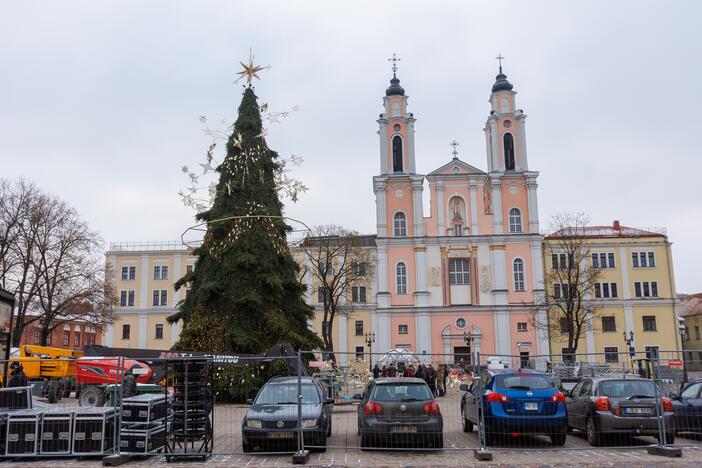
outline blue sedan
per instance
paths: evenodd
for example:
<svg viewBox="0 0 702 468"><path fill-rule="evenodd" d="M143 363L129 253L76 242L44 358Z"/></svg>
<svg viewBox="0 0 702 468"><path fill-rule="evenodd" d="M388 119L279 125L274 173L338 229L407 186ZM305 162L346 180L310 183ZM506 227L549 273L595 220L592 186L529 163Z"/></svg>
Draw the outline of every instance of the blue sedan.
<svg viewBox="0 0 702 468"><path fill-rule="evenodd" d="M685 385L679 395L671 395L677 432L683 432L702 433L702 379L696 379Z"/></svg>

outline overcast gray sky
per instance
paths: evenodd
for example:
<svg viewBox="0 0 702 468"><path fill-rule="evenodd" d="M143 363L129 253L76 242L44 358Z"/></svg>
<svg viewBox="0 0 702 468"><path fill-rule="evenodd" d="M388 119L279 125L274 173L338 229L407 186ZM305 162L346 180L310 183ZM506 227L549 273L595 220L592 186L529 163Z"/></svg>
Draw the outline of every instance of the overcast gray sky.
<svg viewBox="0 0 702 468"><path fill-rule="evenodd" d="M181 205L176 193L187 184L179 168L201 162L208 143L198 116L233 121L242 86L231 83L250 46L261 63L273 65L256 84L257 96L277 111L299 104L302 110L271 130L268 144L283 155L300 154L306 163L294 173L311 188L297 204L287 203L286 213L311 225L333 222L363 232L374 232L375 210L371 179L379 170L377 119L391 72L387 59L394 51L403 59L398 73L416 119L416 170L426 174L451 159L449 141L457 139L462 160L486 169L483 126L489 111L488 97L496 72L498 51L505 55L504 69L518 94L518 105L526 111L530 168L539 171L539 208L542 227L556 211L585 211L594 224L610 224L614 218L631 227L665 226L672 241L678 292L702 291L698 269L701 258L699 111L702 106L699 25L701 2L593 1L572 2L520 1L279 1L68 1L0 1L0 176L14 178L23 175L73 205L107 241L174 240L193 222L191 210Z"/></svg>

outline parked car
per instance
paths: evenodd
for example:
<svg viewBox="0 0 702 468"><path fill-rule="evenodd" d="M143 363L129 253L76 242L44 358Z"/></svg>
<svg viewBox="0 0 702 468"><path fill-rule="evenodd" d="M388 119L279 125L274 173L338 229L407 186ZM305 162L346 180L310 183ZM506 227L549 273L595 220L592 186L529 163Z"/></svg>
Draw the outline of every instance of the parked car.
<svg viewBox="0 0 702 468"><path fill-rule="evenodd" d="M657 414L657 395L661 402L666 430L666 443L673 443L675 434L675 422L672 402L668 397L663 397L660 390L652 380L635 377L620 378L615 377L605 378L586 378L576 385L566 398L569 427L585 431L588 442L594 446L600 445L607 436L617 435L621 436L642 435L659 437Z"/></svg>
<svg viewBox="0 0 702 468"><path fill-rule="evenodd" d="M669 394L672 402L677 433L684 432L702 433L702 379L697 379L691 381L684 386L679 394Z"/></svg>
<svg viewBox="0 0 702 468"><path fill-rule="evenodd" d="M380 378L370 382L365 389L358 407L358 428L361 439L361 448L367 448L383 444L408 444L414 447L443 448L443 420L439 405L434 399L433 394L424 380L416 378Z"/></svg>
<svg viewBox="0 0 702 468"><path fill-rule="evenodd" d="M263 450L277 450L284 446L296 446L298 434L298 377L277 377L268 381L259 391L255 399L246 402L252 405L242 421L243 452L251 452L257 447ZM331 416L334 400L326 397L320 384L311 377L302 377L302 427L305 444L323 452L326 448L326 438L332 434L332 420Z"/></svg>
<svg viewBox="0 0 702 468"><path fill-rule="evenodd" d="M460 388L464 391L461 403L461 412L464 432L472 432L484 411L485 436L487 445L494 445L501 434L521 435L526 434L544 434L549 436L553 445L560 446L565 445L567 426L567 414L564 395L556 387L550 375L536 372L526 372L504 369L486 369L470 384L462 384Z"/></svg>

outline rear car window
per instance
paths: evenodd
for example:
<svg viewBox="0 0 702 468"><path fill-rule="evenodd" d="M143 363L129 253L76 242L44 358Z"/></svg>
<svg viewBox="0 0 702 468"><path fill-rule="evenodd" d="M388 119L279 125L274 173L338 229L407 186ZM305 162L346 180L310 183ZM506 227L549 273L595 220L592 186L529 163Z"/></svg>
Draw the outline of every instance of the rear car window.
<svg viewBox="0 0 702 468"><path fill-rule="evenodd" d="M382 384L375 387L373 394L370 398L374 401L396 402L407 401L420 401L433 399L430 391L426 384L418 383L392 383L390 384Z"/></svg>
<svg viewBox="0 0 702 468"><path fill-rule="evenodd" d="M538 375L526 374L513 374L509 375L497 375L495 378L495 386L505 389L520 390L543 390L553 388L553 385L547 377Z"/></svg>
<svg viewBox="0 0 702 468"><path fill-rule="evenodd" d="M598 394L601 396L605 396L613 398L628 398L632 396L647 397L655 398L656 394L656 390L652 381L640 380L611 380L601 382L598 387Z"/></svg>

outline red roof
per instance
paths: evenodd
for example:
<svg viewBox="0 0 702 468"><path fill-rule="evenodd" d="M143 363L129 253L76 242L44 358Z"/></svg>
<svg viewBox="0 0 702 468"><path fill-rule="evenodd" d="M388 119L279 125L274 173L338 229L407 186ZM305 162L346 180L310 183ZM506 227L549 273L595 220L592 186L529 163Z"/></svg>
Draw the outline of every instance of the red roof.
<svg viewBox="0 0 702 468"><path fill-rule="evenodd" d="M702 315L702 293L697 293L686 296L682 299L678 309L680 316L687 316Z"/></svg>
<svg viewBox="0 0 702 468"><path fill-rule="evenodd" d="M559 230L546 236L546 239L562 237L580 237L603 238L643 237L666 237L666 232L665 228L635 228L620 225L619 221L615 220L611 226L589 226L567 227Z"/></svg>

